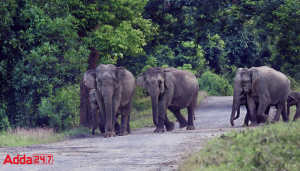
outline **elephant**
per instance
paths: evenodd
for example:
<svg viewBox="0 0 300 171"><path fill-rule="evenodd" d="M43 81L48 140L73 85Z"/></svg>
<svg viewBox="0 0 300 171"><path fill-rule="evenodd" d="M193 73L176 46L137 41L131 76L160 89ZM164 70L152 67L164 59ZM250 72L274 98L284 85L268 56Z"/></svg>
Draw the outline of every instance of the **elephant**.
<svg viewBox="0 0 300 171"><path fill-rule="evenodd" d="M262 67L242 68L238 68L234 80L234 90L232 110L230 120L231 125L234 126L234 117L235 113L240 106L240 96L247 95L247 104L250 114L251 126L257 126L257 118L263 122L265 122L268 120L268 116L263 114L269 106L276 106L277 109L276 114L272 122L272 123L276 123L279 119L281 113L282 115L283 121L287 122L289 119L286 112L285 102L287 101L287 98L290 91L290 82L288 78L284 74L273 69L267 66L260 66Z"/></svg>
<svg viewBox="0 0 300 171"><path fill-rule="evenodd" d="M116 121L117 116L121 114L121 124L119 132L119 135L127 135L130 131L130 127L129 123L132 104L132 100L135 88L135 79L131 72L122 67L117 67L111 64L106 65L102 64L95 69L89 70L84 73L84 82L87 87L92 88L90 92L90 98L92 110L93 122L93 134L99 124L100 131L104 133L104 137L112 137L116 135L115 128L117 126ZM96 114L96 109L100 109L98 117Z"/></svg>
<svg viewBox="0 0 300 171"><path fill-rule="evenodd" d="M105 133L105 128L104 124L101 124L101 125L98 123L103 123L102 117L100 117L101 115L98 102L97 99L99 96L98 91L95 89L91 89L89 92L89 99L91 106L91 110L93 122L92 134L94 135L95 133L95 129L99 126L99 129L101 133ZM116 134L119 134L120 126L118 119L118 114L117 114L115 119L115 123L114 128ZM130 130L128 130L128 133L130 133Z"/></svg>
<svg viewBox="0 0 300 171"><path fill-rule="evenodd" d="M179 122L181 128L186 127L187 130L194 130L194 111L196 106L198 95L199 89L199 85L197 80L195 76L190 72L173 68L161 68L158 67L154 68L148 68L145 73L140 74L137 78L136 85L141 87L146 90L149 94L151 98L153 119L153 122L156 127L154 131L156 133L165 132L164 124L167 131L172 131L174 128L174 123L169 121L166 112L167 108L173 113ZM184 108L188 108L188 122L179 111Z"/></svg>
<svg viewBox="0 0 300 171"><path fill-rule="evenodd" d="M300 101L299 103L300 97L300 92L292 91L289 95L287 101L287 113L289 116L290 112L290 108L291 106L296 105L296 111L294 116L293 121L296 121L298 118L300 114Z"/></svg>
<svg viewBox="0 0 300 171"><path fill-rule="evenodd" d="M247 113L246 111L246 115L245 117L243 126L246 127L248 127L248 123L250 120L250 114L247 104L247 96L244 94L240 96L240 106L237 110L237 114L234 119L235 120L239 118L240 112L240 107L244 105L245 105L246 109ZM269 115L270 106L268 106L265 112L266 115ZM261 120L257 119L259 120L257 120L258 124L261 123ZM258 105L259 104L256 104L256 108Z"/></svg>

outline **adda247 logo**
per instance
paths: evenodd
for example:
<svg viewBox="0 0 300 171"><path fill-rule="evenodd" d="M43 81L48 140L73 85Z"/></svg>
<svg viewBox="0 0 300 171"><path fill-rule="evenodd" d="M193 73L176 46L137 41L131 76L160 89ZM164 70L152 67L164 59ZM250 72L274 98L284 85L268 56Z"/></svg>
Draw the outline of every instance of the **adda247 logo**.
<svg viewBox="0 0 300 171"><path fill-rule="evenodd" d="M34 154L31 156L26 156L25 154L22 156L21 157L18 153L17 156L12 158L8 153L3 163L4 164L53 164L53 155L51 154Z"/></svg>

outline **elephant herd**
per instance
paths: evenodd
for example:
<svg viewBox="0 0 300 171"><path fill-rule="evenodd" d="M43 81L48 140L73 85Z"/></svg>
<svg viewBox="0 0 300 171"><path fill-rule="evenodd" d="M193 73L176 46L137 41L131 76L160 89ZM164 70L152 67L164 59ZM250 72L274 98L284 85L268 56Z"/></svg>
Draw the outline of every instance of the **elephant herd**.
<svg viewBox="0 0 300 171"><path fill-rule="evenodd" d="M130 133L130 116L135 86L141 87L147 91L151 98L152 105L153 123L157 128L153 131L157 133L174 130L174 123L169 121L166 110L169 109L175 116L180 124L180 128L186 127L187 130L194 130L194 112L197 102L199 87L198 81L194 75L187 71L171 68L149 68L135 79L131 72L122 67L117 67L111 64L106 65L102 64L95 69L89 70L84 73L83 81L85 85L91 89L89 93L89 100L91 104L91 108L93 121L92 134L98 127L105 137L112 137L118 135L126 135ZM300 112L300 108L298 108L300 97L300 92L294 92L290 93L290 83L287 77L283 74L269 67L263 66L264 67L242 68L238 68L234 82L234 91L232 111L230 119L231 126L234 126L234 120L238 118L241 105L246 105L247 112L244 124L248 126L249 119L251 122L251 126L255 126L259 123L268 121L269 106L276 106L277 110L276 115L272 122L278 122L281 113L284 121L288 121L289 106L297 105L297 109L294 120L298 119ZM184 108L188 108L188 120L185 119L179 111ZM118 123L118 115L121 115L121 124ZM288 109L286 112L285 101L287 101ZM237 116L234 115L237 111Z"/></svg>
<svg viewBox="0 0 300 171"><path fill-rule="evenodd" d="M100 65L96 68L85 72L83 80L85 85L92 89L89 91L93 123L92 133L94 134L95 129L99 127L101 133L104 133L104 137L112 137L117 134L122 135L127 135L130 131L130 116L135 85L142 87L150 94L152 105L153 121L156 127L157 128L153 131L158 133L167 131L172 131L174 128L174 123L169 121L166 113L167 107L175 116L180 124L180 128L187 127L186 130L194 130L194 110L196 106L198 95L199 85L195 76L187 71L171 68L149 68L146 72L139 75L136 81L132 73L122 67L117 67L108 63L108 65ZM188 108L188 121L184 118L180 112L181 108ZM117 119L120 114L121 116L121 126Z"/></svg>
<svg viewBox="0 0 300 171"><path fill-rule="evenodd" d="M274 119L273 118L272 123L278 122L281 114L284 122L289 122L289 116L290 106L297 105L297 109L296 113L294 117L294 121L299 117L300 111L299 104L300 96L300 92L290 92L290 82L288 78L282 73L275 70L267 66L263 66L259 67L253 67L249 69L245 68L238 68L234 80L234 90L232 110L230 120L231 125L234 126L234 120L238 118L239 114L240 106L245 105L247 111L246 116L244 121L244 125L248 126L249 119L251 122L250 126L257 126L257 124L262 123L269 122L268 116L269 114L270 106L275 106L277 110ZM237 116L235 116L235 112L237 112ZM287 111L286 108L286 101L287 103Z"/></svg>

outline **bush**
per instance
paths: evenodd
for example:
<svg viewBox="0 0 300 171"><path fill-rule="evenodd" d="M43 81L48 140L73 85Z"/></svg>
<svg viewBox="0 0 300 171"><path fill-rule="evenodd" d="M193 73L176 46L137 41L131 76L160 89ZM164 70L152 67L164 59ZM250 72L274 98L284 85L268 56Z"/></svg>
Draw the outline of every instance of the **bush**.
<svg viewBox="0 0 300 171"><path fill-rule="evenodd" d="M210 96L218 96L216 95L230 96L233 94L233 90L232 85L230 85L227 79L220 76L211 72L212 71L207 71L199 78L198 79L199 85L199 89L202 90L206 91Z"/></svg>
<svg viewBox="0 0 300 171"><path fill-rule="evenodd" d="M38 117L38 122L43 122L45 127L46 126L52 127L57 131L64 131L64 130L72 128L79 125L79 116L80 94L80 88L77 86L68 86L70 87L65 87L58 90L55 96L52 96L48 98L43 98L41 104L39 108L40 113Z"/></svg>

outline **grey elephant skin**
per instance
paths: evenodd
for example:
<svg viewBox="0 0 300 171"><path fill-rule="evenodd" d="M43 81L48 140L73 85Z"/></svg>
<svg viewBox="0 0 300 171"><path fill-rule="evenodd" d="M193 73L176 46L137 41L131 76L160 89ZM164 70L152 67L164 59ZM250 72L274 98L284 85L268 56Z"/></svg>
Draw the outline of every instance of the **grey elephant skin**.
<svg viewBox="0 0 300 171"><path fill-rule="evenodd" d="M104 137L112 137L116 135L116 131L120 135L127 135L130 131L130 125L129 125L132 102L135 86L135 81L134 77L131 72L122 67L116 67L110 64L106 65L100 65L95 69L84 72L84 82L87 87L92 88L90 92L90 99L92 111L93 121L93 134L98 125L101 132L104 133ZM115 130L116 121L117 115L121 115L121 123L120 130ZM96 114L97 109L100 109L99 115Z"/></svg>
<svg viewBox="0 0 300 171"><path fill-rule="evenodd" d="M260 66L262 67L242 68L238 68L234 80L234 88L233 103L231 115L230 120L231 125L234 126L234 117L235 113L240 106L241 97L245 94L247 95L247 104L250 114L251 126L257 126L258 123L257 120L258 119L264 122L268 119L268 116L263 114L269 106L276 106L277 109L276 114L272 122L278 122L281 113L282 115L283 121L287 122L289 119L286 112L285 102L287 101L288 95L290 91L290 82L288 78L284 74L273 69L267 66Z"/></svg>
<svg viewBox="0 0 300 171"><path fill-rule="evenodd" d="M237 114L234 119L234 120L238 119L240 115L240 107L244 105L245 105L246 110L246 112L247 110L246 115L244 119L244 123L243 126L248 127L248 124L250 120L250 114L247 104L247 95L243 94L244 95L240 95L240 106L237 110ZM270 107L271 106L268 106L265 112L266 115L269 115ZM257 119L257 122L258 124L261 123L261 120ZM258 107L258 104L256 104L256 107ZM255 114L256 116L256 113Z"/></svg>
<svg viewBox="0 0 300 171"><path fill-rule="evenodd" d="M199 89L199 85L197 80L195 76L191 73L187 71L170 68L161 68L157 67L155 68L148 68L146 72L141 74L137 78L136 85L142 87L149 93L151 98L152 106L153 121L156 127L157 128L153 131L157 133L161 132L165 132L164 124L167 131L172 131L174 128L174 123L169 121L168 119L166 110L169 109L175 116L180 124L180 128L187 127L186 130L194 130L194 111L196 106L198 95ZM184 108L188 108L188 122L179 111Z"/></svg>
<svg viewBox="0 0 300 171"><path fill-rule="evenodd" d="M293 121L295 121L299 118L300 114L300 92L292 91L289 95L287 101L287 112L289 116L290 112L290 107L296 105L296 111L294 116Z"/></svg>

